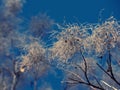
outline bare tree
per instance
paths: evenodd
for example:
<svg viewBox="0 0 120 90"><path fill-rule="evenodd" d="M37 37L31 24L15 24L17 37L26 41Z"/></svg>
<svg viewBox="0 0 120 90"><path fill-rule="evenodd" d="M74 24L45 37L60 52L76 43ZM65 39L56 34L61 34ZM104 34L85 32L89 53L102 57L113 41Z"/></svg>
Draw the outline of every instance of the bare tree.
<svg viewBox="0 0 120 90"><path fill-rule="evenodd" d="M67 62L63 62L63 67L58 67L61 69L67 72L67 79L62 82L69 84L67 85L72 85L83 84L89 86L90 86L90 88L94 90L98 89L103 90L118 90L120 87L120 82L119 80L120 76L118 75L119 71L119 65L118 61L114 52L116 48L119 48L119 40L120 34L119 36L120 27L119 29L120 25L119 22L113 17L111 17L103 23L102 24L80 25L74 24L65 26L65 27L59 28L63 29L57 37L57 41L50 50L52 51L52 55L53 59L56 59L64 61L64 60ZM76 58L74 60L74 57L76 57L76 54L80 56L80 58ZM101 61L105 62L104 63L104 65L102 65ZM116 56L119 57L119 56L120 55Z"/></svg>
<svg viewBox="0 0 120 90"><path fill-rule="evenodd" d="M46 70L48 68L48 64L44 63L44 61L45 63L47 59L45 54L46 52L44 48L36 41L34 42L30 43L32 44L27 45L25 49L23 49L27 51L27 54L22 56L22 61L20 63L20 71L22 72L26 71L30 73L28 74L32 74L30 75L33 76L34 80L34 90L37 90L37 82L41 76Z"/></svg>
<svg viewBox="0 0 120 90"><path fill-rule="evenodd" d="M45 14L40 14L36 16L32 17L29 25L29 29L24 33L19 32L20 28L18 28L19 24L22 20L17 16L22 9L25 0L1 0L2 5L0 8L0 89L3 90L15 90L19 88L18 85L20 82L20 78L22 78L22 74L26 73L30 75L33 79L33 90L37 90L37 83L40 78L45 72L48 69L49 65L61 69L66 72L65 79L61 82L67 85L65 89L69 89L70 87L75 86L79 84L82 84L90 88L87 89L100 90L116 90L120 89L120 77L119 73L120 63L120 24L113 16L104 22L100 24L80 24L74 23L76 24L70 24L63 26L56 24L59 30L54 33L50 31L54 23L50 18L50 17ZM42 41L46 42L50 42L43 38L49 37L50 33L52 38L56 39L51 42L54 42L51 47L44 46ZM51 86L47 89L52 88ZM19 52L19 55L16 54Z"/></svg>
<svg viewBox="0 0 120 90"><path fill-rule="evenodd" d="M16 90L16 87L19 81L19 79L21 72L17 70L17 63L16 65L17 59L17 55L15 53L14 49L18 49L19 43L21 43L21 39L18 34L18 26L21 20L21 19L17 17L17 15L21 9L23 5L24 1L25 0L2 0L1 2L2 4L0 10L0 15L1 13L0 20L0 52L1 50L0 54L1 68L2 72L0 73L2 73L1 78L2 78L1 82L1 86L3 84L4 86L0 89L5 90L9 90L7 89L11 90L9 89L13 90ZM8 76L6 74L7 72ZM9 88L6 87L10 86L9 87Z"/></svg>
<svg viewBox="0 0 120 90"><path fill-rule="evenodd" d="M30 33L35 37L39 38L43 38L43 36L45 36L51 32L51 29L54 23L54 21L46 14L38 14L37 16L33 16L31 19L29 27L30 26L29 30L30 28Z"/></svg>

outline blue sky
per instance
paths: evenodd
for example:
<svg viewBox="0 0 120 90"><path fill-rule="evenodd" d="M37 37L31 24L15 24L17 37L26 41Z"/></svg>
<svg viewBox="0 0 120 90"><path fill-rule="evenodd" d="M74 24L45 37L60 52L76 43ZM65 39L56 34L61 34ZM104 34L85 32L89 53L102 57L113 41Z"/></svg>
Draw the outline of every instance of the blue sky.
<svg viewBox="0 0 120 90"><path fill-rule="evenodd" d="M28 21L29 21L31 17L36 15L40 13L47 13L55 22L63 24L62 23L65 21L69 23L77 22L84 23L88 22L89 23L98 23L99 19L98 21L99 17L100 17L102 21L103 21L111 16L113 16L118 20L120 20L120 0L26 0L26 2L23 8L23 10L21 14L22 17L27 18ZM61 81L63 78L63 72L57 69L51 69L53 70L48 70L40 79L38 82L38 84L40 88L46 86L46 87L48 86L54 90L63 90L63 84L62 86ZM33 89L29 87L29 85L25 87L22 87L28 89L26 90L30 90ZM79 89L83 89L83 87L79 87ZM24 23L28 23L29 22L24 22ZM0 1L1 3L1 0Z"/></svg>
<svg viewBox="0 0 120 90"><path fill-rule="evenodd" d="M115 18L120 19L120 9L119 11L120 6L119 3L120 5L120 0L27 0L27 4L26 2L23 12L23 15L28 18L33 15L35 15L39 13L46 13L57 22L63 22L64 20L64 19L68 22L72 22L74 21L75 23L76 19L76 18L81 22L89 22L94 23L98 22L98 18L100 14L101 10L102 12L102 19L106 19L110 17L112 14Z"/></svg>

